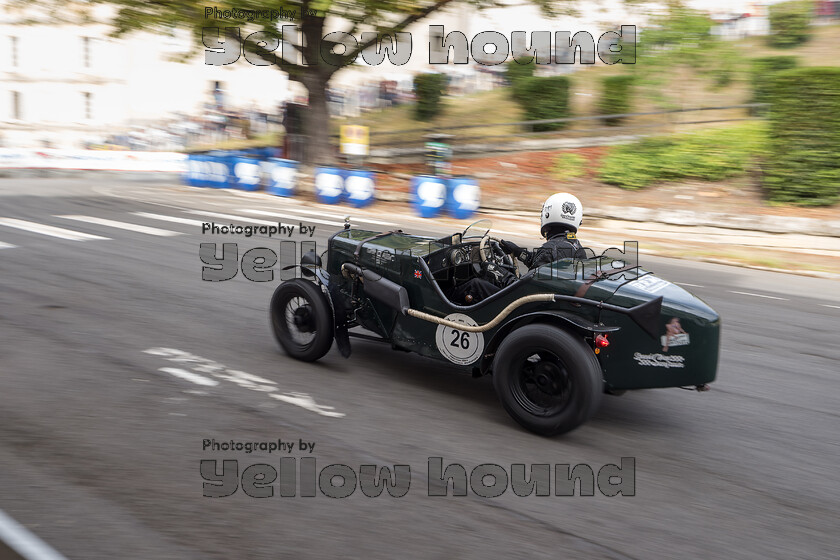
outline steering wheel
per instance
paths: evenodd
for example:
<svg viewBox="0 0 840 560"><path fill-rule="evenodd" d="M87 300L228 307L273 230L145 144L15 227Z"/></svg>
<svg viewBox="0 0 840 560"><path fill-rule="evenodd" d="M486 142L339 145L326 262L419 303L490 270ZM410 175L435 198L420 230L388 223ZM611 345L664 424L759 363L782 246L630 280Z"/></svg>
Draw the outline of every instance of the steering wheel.
<svg viewBox="0 0 840 560"><path fill-rule="evenodd" d="M521 276L514 257L510 254L503 253L499 244L500 240L496 238L490 237L489 232L481 238L479 245L479 255L482 262L486 262L490 259L494 263L512 272L517 278ZM492 246L488 247L491 241L494 242ZM497 253L496 250L503 255L501 256Z"/></svg>

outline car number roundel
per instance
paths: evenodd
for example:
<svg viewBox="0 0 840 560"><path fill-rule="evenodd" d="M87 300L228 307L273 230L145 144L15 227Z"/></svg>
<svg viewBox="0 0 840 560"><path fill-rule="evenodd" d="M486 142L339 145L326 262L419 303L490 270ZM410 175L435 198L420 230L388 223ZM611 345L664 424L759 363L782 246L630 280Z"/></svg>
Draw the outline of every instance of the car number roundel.
<svg viewBox="0 0 840 560"><path fill-rule="evenodd" d="M483 333L467 332L443 325L438 325L436 333L436 340L437 348L445 358L454 363L462 365L466 365L474 363L482 356L484 348L484 338ZM459 313L454 313L445 317L446 320L464 324L468 326L477 326L476 322L467 315Z"/></svg>

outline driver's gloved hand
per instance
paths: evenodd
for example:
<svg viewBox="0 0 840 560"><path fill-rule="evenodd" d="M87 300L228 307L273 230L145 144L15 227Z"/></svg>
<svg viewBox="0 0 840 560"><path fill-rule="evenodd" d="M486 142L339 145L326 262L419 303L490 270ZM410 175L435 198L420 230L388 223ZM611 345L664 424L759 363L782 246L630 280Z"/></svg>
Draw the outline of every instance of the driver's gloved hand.
<svg viewBox="0 0 840 560"><path fill-rule="evenodd" d="M511 254L515 257L519 257L524 250L514 243L506 240L500 240L499 245L503 251L507 254Z"/></svg>
<svg viewBox="0 0 840 560"><path fill-rule="evenodd" d="M500 287L507 286L511 281L515 280L515 276L508 271L492 263L486 262L482 264L482 276L487 280Z"/></svg>

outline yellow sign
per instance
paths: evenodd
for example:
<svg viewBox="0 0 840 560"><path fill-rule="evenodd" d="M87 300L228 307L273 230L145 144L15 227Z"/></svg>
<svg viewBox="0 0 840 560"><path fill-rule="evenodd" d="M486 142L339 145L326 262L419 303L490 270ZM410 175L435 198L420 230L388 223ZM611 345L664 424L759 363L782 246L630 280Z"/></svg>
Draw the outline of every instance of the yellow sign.
<svg viewBox="0 0 840 560"><path fill-rule="evenodd" d="M340 128L340 149L341 153L349 155L368 155L369 151L369 127L356 125L342 125Z"/></svg>

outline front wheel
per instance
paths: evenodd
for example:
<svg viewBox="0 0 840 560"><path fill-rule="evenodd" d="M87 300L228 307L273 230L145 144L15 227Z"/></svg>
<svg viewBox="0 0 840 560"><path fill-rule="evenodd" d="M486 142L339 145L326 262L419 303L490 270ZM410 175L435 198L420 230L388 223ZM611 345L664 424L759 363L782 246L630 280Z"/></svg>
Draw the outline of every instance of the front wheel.
<svg viewBox="0 0 840 560"><path fill-rule="evenodd" d="M542 324L531 324L515 330L503 340L496 354L493 373L495 390L505 410L523 427L541 435L552 436L571 431L589 419L598 408L603 390L601 368L592 350L588 348L582 339L554 326Z"/></svg>
<svg viewBox="0 0 840 560"><path fill-rule="evenodd" d="M317 284L301 279L292 279L283 282L275 291L270 304L270 318L274 336L287 354L296 359L309 362L318 360L328 352L332 344L334 331L332 310L327 297Z"/></svg>

